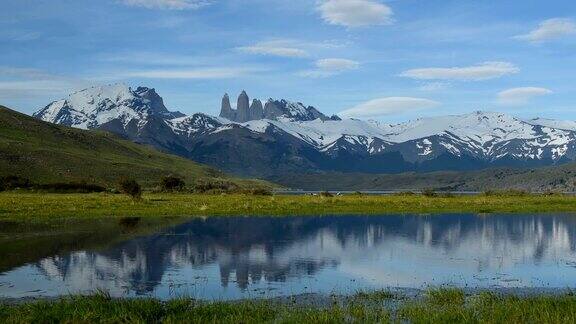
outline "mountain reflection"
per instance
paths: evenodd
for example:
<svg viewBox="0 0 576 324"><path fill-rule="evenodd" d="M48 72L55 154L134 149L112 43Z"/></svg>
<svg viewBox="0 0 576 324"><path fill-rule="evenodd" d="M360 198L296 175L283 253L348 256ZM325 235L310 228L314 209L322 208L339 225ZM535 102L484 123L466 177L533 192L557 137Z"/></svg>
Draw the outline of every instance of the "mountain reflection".
<svg viewBox="0 0 576 324"><path fill-rule="evenodd" d="M81 251L42 259L34 265L50 280L65 282L74 288L93 289L102 287L111 290L145 294L152 292L164 281L168 273L173 274L187 267L199 271L210 266L218 267L221 288L233 284L245 291L251 284L262 282L282 283L294 279L315 276L324 270L334 269L366 279L379 280L388 285L410 285L415 280L428 280L426 271L436 269L448 273L468 269L473 272L489 269L498 272L520 263L534 265L546 261L576 262L574 241L576 218L568 216L537 216L499 215L485 216L463 215L439 216L361 216L293 217L232 217L196 219L157 234L138 238L98 251ZM408 260L403 264L393 264L387 260ZM400 267L412 267L410 275Z"/></svg>

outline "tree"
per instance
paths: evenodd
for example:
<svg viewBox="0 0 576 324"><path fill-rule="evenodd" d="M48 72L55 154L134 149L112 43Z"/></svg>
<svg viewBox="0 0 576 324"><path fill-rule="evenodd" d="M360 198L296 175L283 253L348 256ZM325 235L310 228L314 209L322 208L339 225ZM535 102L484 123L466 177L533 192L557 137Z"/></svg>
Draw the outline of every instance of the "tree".
<svg viewBox="0 0 576 324"><path fill-rule="evenodd" d="M128 195L134 199L140 199L142 195L142 189L140 185L140 184L133 179L123 178L121 178L119 182L120 191L123 193Z"/></svg>
<svg viewBox="0 0 576 324"><path fill-rule="evenodd" d="M168 176L161 179L161 186L163 190L168 191L180 191L184 189L185 185L185 184L184 180L178 177L174 176Z"/></svg>

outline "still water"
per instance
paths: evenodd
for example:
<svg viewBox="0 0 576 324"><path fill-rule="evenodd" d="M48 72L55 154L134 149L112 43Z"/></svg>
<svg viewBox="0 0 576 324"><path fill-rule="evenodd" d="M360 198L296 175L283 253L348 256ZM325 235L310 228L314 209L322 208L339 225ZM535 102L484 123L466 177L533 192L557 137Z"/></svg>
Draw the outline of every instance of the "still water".
<svg viewBox="0 0 576 324"><path fill-rule="evenodd" d="M356 291L380 288L425 288L429 286L447 285L475 288L576 288L576 215L486 215L452 214L428 216L415 215L381 216L268 217L237 217L194 219L143 234L124 235L121 240L108 238L98 244L70 245L58 241L67 237L54 236L37 247L20 244L21 249L11 247L0 255L16 260L0 269L0 297L55 296L74 293L89 293L101 288L115 296L151 296L165 299L182 296L206 299L229 299L278 296L307 293L352 293ZM140 227L138 218L119 225L133 229ZM83 237L91 234L88 229Z"/></svg>

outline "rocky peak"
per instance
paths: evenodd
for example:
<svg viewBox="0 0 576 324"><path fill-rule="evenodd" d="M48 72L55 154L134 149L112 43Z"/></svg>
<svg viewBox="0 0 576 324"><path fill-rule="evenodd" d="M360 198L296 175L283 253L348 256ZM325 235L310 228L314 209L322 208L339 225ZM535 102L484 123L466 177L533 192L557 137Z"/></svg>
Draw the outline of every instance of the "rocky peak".
<svg viewBox="0 0 576 324"><path fill-rule="evenodd" d="M220 115L218 116L231 120L235 120L235 112L232 108L230 103L229 94L225 93L222 99Z"/></svg>
<svg viewBox="0 0 576 324"><path fill-rule="evenodd" d="M253 100L251 105L249 105L249 98L246 92L242 91L238 98L237 108L235 110L230 107L229 99L227 93L223 97L220 116L236 122L248 122L246 121L265 119L276 120L279 118L284 118L295 121L308 121L320 118L322 120L341 120L337 115L330 117L325 115L312 106L306 106L299 102L292 102L285 100L275 100L271 98L263 105L261 101L257 99Z"/></svg>
<svg viewBox="0 0 576 324"><path fill-rule="evenodd" d="M163 113L161 114L169 113L168 109L164 106L163 98L158 95L154 88L150 88L138 86L135 91L134 89L134 94L138 97L143 98L143 103L147 104L149 108L153 111L157 113Z"/></svg>
<svg viewBox="0 0 576 324"><path fill-rule="evenodd" d="M257 120L262 119L264 115L264 111L263 106L261 101L257 99L253 99L252 103L249 109L248 118L250 120Z"/></svg>
<svg viewBox="0 0 576 324"><path fill-rule="evenodd" d="M236 112L236 121L241 122L245 122L249 120L249 98L246 92L242 91L238 98Z"/></svg>

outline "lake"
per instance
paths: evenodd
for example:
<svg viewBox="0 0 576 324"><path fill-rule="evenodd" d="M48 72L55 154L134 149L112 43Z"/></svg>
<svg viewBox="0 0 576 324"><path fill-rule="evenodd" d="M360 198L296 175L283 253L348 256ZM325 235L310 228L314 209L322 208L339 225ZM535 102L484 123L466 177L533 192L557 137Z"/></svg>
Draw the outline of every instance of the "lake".
<svg viewBox="0 0 576 324"><path fill-rule="evenodd" d="M38 296L55 296L104 290L115 296L149 296L164 299L184 296L205 299L231 299L282 296L307 293L348 294L358 291L384 288L417 289L442 285L472 288L576 288L576 215L490 215L449 214L439 215L332 216L312 217L218 217L172 220L167 224L154 224L149 220L134 218L101 221L96 224L64 224L57 228L31 228L0 222L0 265L0 297L11 298Z"/></svg>

